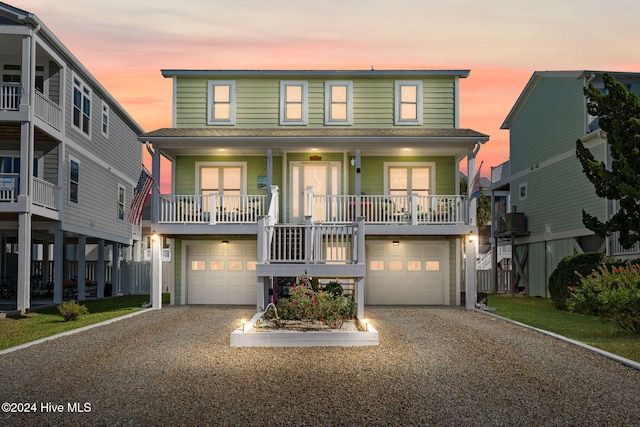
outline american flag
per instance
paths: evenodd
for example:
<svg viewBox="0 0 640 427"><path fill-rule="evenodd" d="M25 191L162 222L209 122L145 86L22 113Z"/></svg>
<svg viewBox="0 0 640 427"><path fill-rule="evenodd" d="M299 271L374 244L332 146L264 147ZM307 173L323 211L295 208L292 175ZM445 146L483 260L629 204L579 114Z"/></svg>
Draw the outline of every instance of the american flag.
<svg viewBox="0 0 640 427"><path fill-rule="evenodd" d="M482 166L483 162L481 162L479 167L473 180L470 186L470 200L472 200L480 196L480 173Z"/></svg>
<svg viewBox="0 0 640 427"><path fill-rule="evenodd" d="M141 220L143 210L145 202L153 186L154 180L152 176L147 172L146 168L143 167L137 184L135 188L132 202L127 219L130 224L139 225Z"/></svg>

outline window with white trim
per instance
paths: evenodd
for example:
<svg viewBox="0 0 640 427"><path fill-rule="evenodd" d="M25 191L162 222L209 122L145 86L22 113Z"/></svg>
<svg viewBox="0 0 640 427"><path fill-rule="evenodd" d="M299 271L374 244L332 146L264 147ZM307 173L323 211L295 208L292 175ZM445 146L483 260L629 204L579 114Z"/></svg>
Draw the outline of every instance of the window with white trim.
<svg viewBox="0 0 640 427"><path fill-rule="evenodd" d="M519 184L519 192L518 196L519 200L523 200L527 199L528 193L528 186L527 182L526 182Z"/></svg>
<svg viewBox="0 0 640 427"><path fill-rule="evenodd" d="M422 81L395 81L395 125L423 125L423 85Z"/></svg>
<svg viewBox="0 0 640 427"><path fill-rule="evenodd" d="M79 168L80 162L74 159L69 159L69 201L73 203L78 203L79 199Z"/></svg>
<svg viewBox="0 0 640 427"><path fill-rule="evenodd" d="M125 189L122 185L118 185L118 198L117 215L117 219L120 221L124 221L125 213L125 193L126 195Z"/></svg>
<svg viewBox="0 0 640 427"><path fill-rule="evenodd" d="M72 122L73 126L88 136L91 137L91 99L92 93L89 87L82 82L78 77L74 75L73 80L73 109Z"/></svg>
<svg viewBox="0 0 640 427"><path fill-rule="evenodd" d="M280 88L280 125L306 125L308 122L308 81L281 81Z"/></svg>
<svg viewBox="0 0 640 427"><path fill-rule="evenodd" d="M110 110L108 104L106 104L103 100L102 105L102 123L101 127L102 133L104 136L108 138L109 134L109 122Z"/></svg>
<svg viewBox="0 0 640 427"><path fill-rule="evenodd" d="M350 81L325 81L325 125L351 125L353 122L353 83Z"/></svg>
<svg viewBox="0 0 640 427"><path fill-rule="evenodd" d="M208 82L208 101L207 124L212 125L234 125L236 119L235 115L236 111L236 81L217 81L213 80Z"/></svg>

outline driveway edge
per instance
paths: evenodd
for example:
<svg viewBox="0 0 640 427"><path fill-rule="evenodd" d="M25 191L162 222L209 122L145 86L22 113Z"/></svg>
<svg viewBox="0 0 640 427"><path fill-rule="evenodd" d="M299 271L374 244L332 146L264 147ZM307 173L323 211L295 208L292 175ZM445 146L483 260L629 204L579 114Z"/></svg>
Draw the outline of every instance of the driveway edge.
<svg viewBox="0 0 640 427"><path fill-rule="evenodd" d="M97 323L74 329L57 334L19 345L2 350L0 350L0 355L6 354L48 341L73 334L116 322L122 320L147 312L154 309L149 308L147 309L140 309L132 313L110 319Z"/></svg>
<svg viewBox="0 0 640 427"><path fill-rule="evenodd" d="M509 323L530 329L544 334L569 343L573 344L614 360L625 365L640 371L640 363L634 361L589 345L566 337L559 334L541 329L510 319L498 315L484 310L474 308L473 311L491 316L492 317L500 319Z"/></svg>

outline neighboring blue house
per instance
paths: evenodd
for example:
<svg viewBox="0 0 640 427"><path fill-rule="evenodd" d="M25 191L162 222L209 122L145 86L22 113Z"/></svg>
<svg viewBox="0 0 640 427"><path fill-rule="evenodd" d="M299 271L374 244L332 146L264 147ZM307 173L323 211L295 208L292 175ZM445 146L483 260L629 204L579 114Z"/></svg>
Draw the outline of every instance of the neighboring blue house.
<svg viewBox="0 0 640 427"><path fill-rule="evenodd" d="M638 246L627 251L621 248L615 236L603 240L584 227L582 220L582 209L605 220L616 211L615 203L597 197L592 184L585 176L576 155L575 142L580 138L598 160L609 161L605 134L598 126L597 118L589 115L586 108L587 102L583 89L589 84L603 88L602 71L538 71L534 73L503 123L502 128L510 130L510 158L508 176L501 176L494 189L508 188L510 192L510 204L502 218L503 227L498 236L512 239L513 251L514 286L534 296L548 296L548 278L561 259L576 253L597 251L616 256L638 256L640 252ZM640 73L609 72L636 93L640 93Z"/></svg>

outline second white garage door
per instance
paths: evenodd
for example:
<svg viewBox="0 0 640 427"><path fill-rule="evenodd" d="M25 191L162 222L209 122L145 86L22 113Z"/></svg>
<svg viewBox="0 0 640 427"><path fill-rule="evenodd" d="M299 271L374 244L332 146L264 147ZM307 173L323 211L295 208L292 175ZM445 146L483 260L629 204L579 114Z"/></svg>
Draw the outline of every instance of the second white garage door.
<svg viewBox="0 0 640 427"><path fill-rule="evenodd" d="M186 248L186 304L225 304L248 305L256 304L257 298L257 281L255 273L256 259L256 241L230 241L225 244L220 242L210 243L187 243Z"/></svg>
<svg viewBox="0 0 640 427"><path fill-rule="evenodd" d="M449 305L449 241L398 241L396 246L392 241L368 241L366 245L367 268L365 283L365 303L369 305Z"/></svg>

